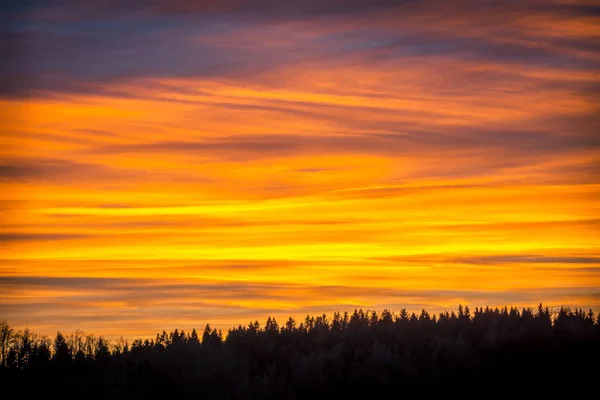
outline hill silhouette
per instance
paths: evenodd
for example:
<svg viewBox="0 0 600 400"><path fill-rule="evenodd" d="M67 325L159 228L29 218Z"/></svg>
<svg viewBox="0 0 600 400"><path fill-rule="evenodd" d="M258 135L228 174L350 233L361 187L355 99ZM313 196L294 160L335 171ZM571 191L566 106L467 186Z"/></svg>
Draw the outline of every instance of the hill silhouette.
<svg viewBox="0 0 600 400"><path fill-rule="evenodd" d="M272 317L262 326L257 321L230 329L226 335L206 325L202 332L164 331L152 339L113 342L77 331L66 336L59 332L53 340L26 330L16 332L4 321L0 327L1 364L0 381L4 393L16 393L25 398L43 397L94 399L247 399L362 398L376 396L389 398L426 397L433 395L472 397L507 395L584 395L593 397L598 388L600 344L600 321L592 311L564 308L553 312L541 305L536 309L459 307L457 312L445 312L435 316L424 310L417 314L355 310L351 313L310 316L299 322L290 318L281 325Z"/></svg>

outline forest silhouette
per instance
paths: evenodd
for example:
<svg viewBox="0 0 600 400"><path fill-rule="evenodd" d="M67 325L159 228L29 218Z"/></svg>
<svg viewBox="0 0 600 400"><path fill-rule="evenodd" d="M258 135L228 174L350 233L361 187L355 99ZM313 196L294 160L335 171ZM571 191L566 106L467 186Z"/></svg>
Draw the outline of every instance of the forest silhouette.
<svg viewBox="0 0 600 400"><path fill-rule="evenodd" d="M543 394L572 396L579 395L593 396L598 390L600 343L600 319L590 310L562 308L554 312L540 304L536 309L459 307L457 312L443 312L436 316L424 310L410 314L404 309L397 313L356 310L352 313L310 316L299 322L290 317L282 326L273 318L268 318L264 327L256 321L230 329L225 335L207 325L202 332L164 331L152 339L110 341L77 331L65 336L59 331L53 340L26 330L15 332L5 320L0 327L1 364L0 380L4 393L17 393L24 398L45 397L89 399L245 399L364 398L368 396L383 396L387 398L426 397L434 394L467 397L494 397L501 395Z"/></svg>

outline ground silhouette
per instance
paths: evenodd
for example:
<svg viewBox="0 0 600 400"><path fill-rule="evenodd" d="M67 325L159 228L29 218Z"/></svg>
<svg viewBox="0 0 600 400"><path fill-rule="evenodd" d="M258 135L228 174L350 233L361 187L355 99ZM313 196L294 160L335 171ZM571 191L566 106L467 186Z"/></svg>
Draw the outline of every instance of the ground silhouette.
<svg viewBox="0 0 600 400"><path fill-rule="evenodd" d="M350 314L310 316L299 322L291 318L281 325L270 317L262 328L258 321L232 328L225 335L207 325L202 332L164 331L152 339L113 342L77 331L66 336L59 332L53 340L25 330L16 332L4 321L0 327L0 382L4 393L16 393L23 398L44 397L92 399L247 399L362 398L376 396L389 398L426 397L434 395L473 397L512 395L594 396L598 391L600 344L600 318L596 319L592 311L564 308L553 312L540 304L537 309L459 307L457 312L445 312L435 316L424 310L417 314L355 310Z"/></svg>

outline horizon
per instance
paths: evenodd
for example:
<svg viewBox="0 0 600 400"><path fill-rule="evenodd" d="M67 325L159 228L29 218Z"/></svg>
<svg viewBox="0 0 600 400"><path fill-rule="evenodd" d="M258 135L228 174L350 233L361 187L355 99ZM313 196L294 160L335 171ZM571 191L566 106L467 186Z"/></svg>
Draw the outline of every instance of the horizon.
<svg viewBox="0 0 600 400"><path fill-rule="evenodd" d="M0 55L9 62L0 64L0 201L0 318L15 327L50 336L80 330L96 334L150 337L163 330L210 326L221 330L272 316L285 318L355 310L451 311L458 305L536 307L540 302L554 309L564 306L600 312L600 110L598 92L600 85L600 7L588 1L507 1L490 4L472 0L374 1L309 0L300 4L267 0L210 2L152 0L123 6L115 2L11 2L1 5Z"/></svg>
<svg viewBox="0 0 600 400"><path fill-rule="evenodd" d="M239 329L245 329L258 323L259 331L264 331L272 320L282 333L287 327L287 322L292 319L296 330L308 329L307 322L310 318L313 324L315 320L324 317L330 329L333 321L337 318L341 321L347 318L351 319L354 315L362 316L370 320L374 312L380 322L384 313L388 313L394 323L403 318L410 321L414 318L421 320L424 312L430 320L437 323L443 315L447 318L461 318L466 315L472 322L476 317L478 313L498 313L502 316L505 312L512 313L515 309L520 318L526 310L537 318L542 312L547 314L553 326L561 312L571 315L583 312L586 318L590 318L593 324L600 327L600 314L596 314L592 309L585 310L563 306L554 308L540 303L535 307L520 307L512 305L499 307L459 305L453 310L443 310L437 313L424 309L413 311L407 309L395 310L376 310L357 308L345 311L339 311L329 314L325 313L307 314L301 317L292 315L282 318L277 318L271 315L267 316L264 320L254 319L247 322L233 325L225 329L218 327L208 322L198 326L185 327L173 327L158 329L155 334L147 336L131 335L107 335L97 332L91 332L78 329L71 331L58 330L52 335L37 332L27 327L20 329L13 327L9 321L1 320L17 337L27 331L29 335L35 335L35 341L46 339L51 340L59 334L70 340L74 337L90 337L96 340L100 338L106 341L106 345L110 348L116 345L130 344L138 340L143 341L148 340L153 343L154 339L166 332L168 334L178 331L182 335L190 336L195 331L198 336L208 328L216 333L225 341L230 332Z"/></svg>

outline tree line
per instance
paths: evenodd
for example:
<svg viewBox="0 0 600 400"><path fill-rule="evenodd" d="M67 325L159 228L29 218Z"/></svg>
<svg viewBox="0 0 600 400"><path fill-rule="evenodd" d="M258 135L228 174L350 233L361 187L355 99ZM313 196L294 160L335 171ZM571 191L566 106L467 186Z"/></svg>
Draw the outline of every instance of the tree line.
<svg viewBox="0 0 600 400"><path fill-rule="evenodd" d="M4 389L13 389L34 396L53 394L65 398L204 398L213 399L340 397L354 398L392 393L392 397L402 397L402 393L432 394L494 387L497 394L509 388L500 384L502 376L536 391L568 389L570 394L585 388L597 392L598 385L591 384L599 377L600 321L593 312L563 307L554 312L541 304L536 308L474 308L459 306L457 311L432 314L425 310L418 313L356 310L352 313L310 316L301 321L290 318L280 325L275 318L268 318L264 326L255 321L229 329L225 335L207 324L202 332L177 330L158 333L154 338L110 341L101 336L87 335L78 330L68 335L58 332L53 339L25 330L15 332L6 321L0 322L0 382ZM572 382L572 386L556 387L551 377L559 377L558 382Z"/></svg>

